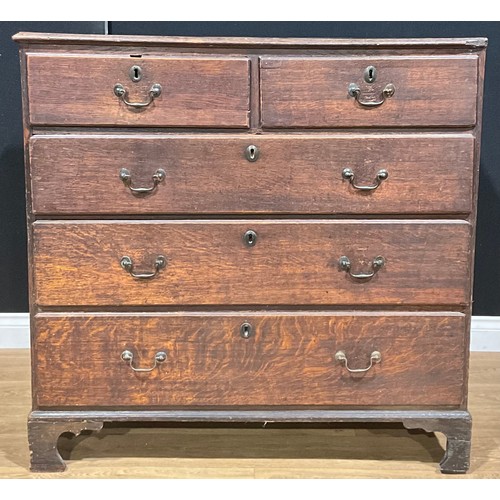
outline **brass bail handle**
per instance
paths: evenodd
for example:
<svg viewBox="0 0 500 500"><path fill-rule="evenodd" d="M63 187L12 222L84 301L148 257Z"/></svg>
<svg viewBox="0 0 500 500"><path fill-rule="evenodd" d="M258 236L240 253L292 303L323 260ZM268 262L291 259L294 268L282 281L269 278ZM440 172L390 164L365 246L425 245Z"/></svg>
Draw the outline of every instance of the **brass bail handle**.
<svg viewBox="0 0 500 500"><path fill-rule="evenodd" d="M355 98L356 102L362 106L372 108L381 106L387 99L392 97L395 93L395 86L392 84L387 84L382 91L380 99L377 101L366 101L361 99L361 90L359 86L355 83L351 83L348 87L348 92L350 96Z"/></svg>
<svg viewBox="0 0 500 500"><path fill-rule="evenodd" d="M158 185L163 182L166 176L166 171L160 168L156 170L152 177L153 182L153 186L149 187L132 187L132 176L129 170L123 167L120 171L119 176L122 181L127 188L133 193L139 195L149 194L155 191Z"/></svg>
<svg viewBox="0 0 500 500"><path fill-rule="evenodd" d="M133 366L134 354L129 350L124 350L121 354L121 359L127 363L131 369L135 372L150 372L154 370L158 365L164 362L167 358L167 354L163 351L159 351L155 354L153 367L147 368L138 368Z"/></svg>
<svg viewBox="0 0 500 500"><path fill-rule="evenodd" d="M135 109L139 109L147 107L154 101L154 99L159 97L162 92L162 88L160 84L154 83L148 91L148 95L146 101L142 102L132 102L128 101L128 90L120 83L116 83L113 89L115 95L123 102L128 106Z"/></svg>
<svg viewBox="0 0 500 500"><path fill-rule="evenodd" d="M350 168L344 168L342 172L342 177L349 182L354 189L361 191L373 191L377 189L381 185L383 181L387 179L389 175L388 171L384 169L380 169L377 173L374 183L371 185L360 185L356 184L355 179L355 175L354 171Z"/></svg>
<svg viewBox="0 0 500 500"><path fill-rule="evenodd" d="M380 363L382 359L382 354L378 351L373 351L370 356L370 362L368 368L362 368L354 369L349 367L347 357L344 351L340 350L335 355L335 360L340 363L343 364L346 369L351 373L363 373L368 371L372 368L374 364Z"/></svg>
<svg viewBox="0 0 500 500"><path fill-rule="evenodd" d="M339 265L340 269L348 273L351 278L358 280L367 280L371 278L385 265L385 261L384 257L380 256L375 257L372 261L372 271L367 273L353 273L351 270L351 263L350 259L346 256L342 256L339 260Z"/></svg>
<svg viewBox="0 0 500 500"><path fill-rule="evenodd" d="M134 263L132 259L128 256L123 256L120 261L121 267L130 274L133 278L138 279L149 279L153 278L158 274L160 270L166 267L167 263L166 257L162 255L158 255L155 260L154 265L154 271L149 273L141 272L134 272Z"/></svg>

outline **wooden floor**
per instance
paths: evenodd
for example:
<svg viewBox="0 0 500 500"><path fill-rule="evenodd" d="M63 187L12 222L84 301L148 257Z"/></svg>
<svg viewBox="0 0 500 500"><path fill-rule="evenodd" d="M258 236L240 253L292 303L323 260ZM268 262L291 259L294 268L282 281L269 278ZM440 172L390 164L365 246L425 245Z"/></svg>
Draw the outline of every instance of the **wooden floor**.
<svg viewBox="0 0 500 500"><path fill-rule="evenodd" d="M444 436L409 430L397 425L346 426L332 425L294 427L275 424L263 428L257 424L206 427L177 425L145 428L121 426L106 427L101 433L60 440L60 449L67 458L68 471L56 474L30 474L26 429L26 418L30 409L29 354L27 350L0 350L0 478L15 477L115 478L120 477L147 478L442 478L500 478L500 353L473 353L471 361L470 390L470 409L474 420L471 469L469 475L443 476L438 472L438 463L443 454Z"/></svg>

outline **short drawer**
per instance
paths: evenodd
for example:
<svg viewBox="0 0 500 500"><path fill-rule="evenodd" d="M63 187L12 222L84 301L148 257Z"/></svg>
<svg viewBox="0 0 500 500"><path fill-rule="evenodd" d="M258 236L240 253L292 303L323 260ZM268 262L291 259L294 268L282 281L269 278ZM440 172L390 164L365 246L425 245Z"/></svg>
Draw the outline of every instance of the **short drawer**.
<svg viewBox="0 0 500 500"><path fill-rule="evenodd" d="M476 106L478 82L478 59L477 55L421 56L375 56L371 57L261 57L262 123L264 127L350 127L473 126L476 121Z"/></svg>
<svg viewBox="0 0 500 500"><path fill-rule="evenodd" d="M32 125L128 126L215 127L246 128L249 123L249 60L243 57L161 57L145 56L140 58L106 54L82 55L28 54L27 67L29 118Z"/></svg>
<svg viewBox="0 0 500 500"><path fill-rule="evenodd" d="M33 212L37 214L105 214L216 213L380 214L466 213L471 212L474 140L471 134L435 134L384 134L320 135L302 136L269 134L257 137L225 135L94 135L35 136L30 142L30 154Z"/></svg>
<svg viewBox="0 0 500 500"><path fill-rule="evenodd" d="M464 387L465 327L464 315L457 313L339 313L313 312L275 313L246 312L242 313L84 314L40 314L35 321L34 361L36 385L36 404L41 407L96 406L128 406L323 405L407 405L411 406L458 405L462 404Z"/></svg>
<svg viewBox="0 0 500 500"><path fill-rule="evenodd" d="M265 220L178 220L174 221L82 221L34 222L34 273L36 302L40 305L65 306L88 305L184 305L357 304L466 304L469 300L468 268L471 228L466 221L364 220Z"/></svg>

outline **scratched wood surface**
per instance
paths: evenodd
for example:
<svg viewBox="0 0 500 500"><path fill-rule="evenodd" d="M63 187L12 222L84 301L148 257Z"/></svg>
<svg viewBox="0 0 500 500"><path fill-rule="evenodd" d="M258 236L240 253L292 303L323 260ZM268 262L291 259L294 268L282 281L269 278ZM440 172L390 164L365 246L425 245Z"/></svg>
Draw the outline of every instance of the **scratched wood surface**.
<svg viewBox="0 0 500 500"><path fill-rule="evenodd" d="M90 56L33 55L27 56L27 74L30 123L34 125L141 126L247 127L249 123L249 62L247 58L199 57L126 57L109 54ZM155 82L162 86L162 94L149 106L138 111L126 105L115 95L113 90L116 83L121 83L129 92L128 101L142 102L147 100L149 90ZM134 65L140 65L143 71L143 80L133 83L129 75L129 70Z"/></svg>
<svg viewBox="0 0 500 500"><path fill-rule="evenodd" d="M460 313L438 314L345 313L263 314L249 312L242 314L112 314L37 315L35 322L35 354L36 400L40 407L96 406L297 405L460 405L462 401L465 317ZM345 351L351 370L369 367L371 353L378 350L383 360L365 373L351 374L335 358L336 351ZM151 372L136 373L120 357L126 349L134 354L133 367L148 368L154 366L155 352L165 352L168 358ZM241 337L240 328L246 321L253 327L249 338Z"/></svg>
<svg viewBox="0 0 500 500"><path fill-rule="evenodd" d="M487 46L487 38L482 37L456 38L330 38L297 38L289 37L285 38L269 37L200 37L166 36L122 35L113 35L28 32L19 32L13 36L13 40L22 44L27 44L32 48L39 44L51 44L53 49L61 44L67 50L77 45L97 47L110 45L115 47L142 46L177 47L188 46L195 48L203 48L208 47L212 50L222 47L262 47L269 48L276 47L297 48L302 47L306 48L355 49L406 49L411 50L426 48L433 50L438 46L443 50L458 48L462 50L476 50Z"/></svg>
<svg viewBox="0 0 500 500"><path fill-rule="evenodd" d="M344 127L464 126L473 126L476 121L476 102L478 87L478 55L469 55L434 57L386 57L376 55L372 57L288 57L266 56L261 58L262 123L264 127ZM360 105L347 93L350 82L360 86L362 101L380 101L382 89L391 82L395 87L395 95L376 108L367 108ZM372 64L377 70L376 82L366 83L363 77L365 69ZM460 70L460 78L456 77Z"/></svg>
<svg viewBox="0 0 500 500"><path fill-rule="evenodd" d="M75 439L61 438L59 447L67 459L68 469L66 473L48 474L34 474L29 472L26 420L31 407L30 388L30 363L28 350L0 350L0 478L117 478L121 477L156 478L424 478L451 479L440 473L437 464L443 453L444 437L440 434L430 435L420 431L407 431L402 426L378 424L354 425L299 425L260 424L220 425L184 425L180 424L140 427L132 424L108 425L98 434L82 435ZM469 474L451 477L455 479L500 478L500 353L475 353L471 353L470 389L469 403L473 419L471 467Z"/></svg>
<svg viewBox="0 0 500 500"><path fill-rule="evenodd" d="M227 135L155 135L142 133L131 135L76 135L34 136L30 142L30 155L33 208L35 214L145 214L208 213L385 214L469 213L472 208L472 185L474 140L471 134L410 134L286 135L269 134L255 137ZM153 187L152 177L158 168L164 169L166 176L152 194L135 196L119 177L121 168L127 168L132 176L132 187ZM368 193L355 190L341 174L347 166L354 171L356 184L373 185L379 170L386 169L389 175L376 190ZM250 163L245 156L245 151L251 144L259 149L259 160Z"/></svg>
<svg viewBox="0 0 500 500"><path fill-rule="evenodd" d="M129 136L147 131L157 139L166 131L160 127L175 127L179 136L195 126L204 140L215 130L237 128L243 140L244 136L256 139L280 127L280 139L314 135L320 128L339 129L339 134L349 139L354 128L382 141L383 135L394 137L388 128L396 127L424 141L432 131L423 127L446 127L438 133L450 139L458 135L449 132L461 126L467 145L440 154L429 143L399 151L399 158L406 159L375 194L388 196L377 206L375 196L360 196L342 203L354 207L348 214L379 214L385 221L273 220L271 216L237 221L33 222L29 199L30 259L33 262L36 287L31 288L32 313L40 305L67 311L57 319L57 335L48 326L38 332L45 335L46 367L55 359L61 367L65 362L66 373L81 369L83 352L89 352L104 368L101 352L112 353L123 345L117 329L109 339L104 333L105 326L93 329L94 348L87 348L85 335L88 329L72 317L87 306L100 306L99 310L114 310L110 317L119 315L118 310L133 316L136 322L149 325L152 319L128 306L185 306L192 311L197 305L234 309L240 305L284 306L296 314L301 304L318 307L322 305L359 306L374 310L379 306L401 306L413 312L406 314L417 319L419 308L452 309L467 312L458 329L451 326L460 315L447 319L434 330L444 329L451 334L442 337L451 341L445 353L440 343L435 347L443 355L434 361L446 379L448 370L454 370L458 379L437 388L437 395L461 402L465 394L485 39L449 40L440 44L436 40L413 41L347 40L314 41L173 38L79 38L79 36L21 35L25 137L54 133ZM235 448L246 450L244 438L232 451L223 433L214 436L228 453L214 454L226 468L223 476L285 477L294 470L293 460L316 447L312 433L300 441L297 435L283 435L294 443L298 438L300 455L288 454L273 470L233 460ZM373 462L367 477L385 476L377 463L381 458L391 459L386 474L403 477L422 464L411 461L415 455L402 453L406 460L396 473L394 460L401 451L405 430L391 444L390 436L379 443L380 454L370 455L363 443L356 445L359 455L352 455L353 444L346 442L340 457ZM308 177L301 185L308 190L311 207L305 213L336 213L322 211L333 196L321 195L316 171L306 162L295 168L291 157L296 149L274 142L277 155L288 155L288 163L263 153L261 165L276 175L290 167L289 175L301 179L297 170L304 167ZM226 215L240 205L239 194L229 194L220 186L237 182L239 175L228 181L225 166L236 172L235 163L224 163L207 187L198 187L208 201L219 198L220 210L212 212ZM385 324L373 339L366 326L349 337L354 352L370 337L370 341L379 339L386 353L383 364L377 365L371 374L387 371L385 358L397 361L392 337L400 338L399 331L416 319L401 324L396 332ZM156 279L142 283L132 278L118 265L121 256L130 254L139 270L149 271L158 251L164 251L169 263ZM412 196L406 177L398 181L399 196L392 190L400 172L419 172L412 155L436 157L439 170L432 172L429 159L422 166L429 179L426 187L417 184L424 196ZM292 351L302 352L311 343L294 344L314 328L320 319L280 320L287 328L277 328ZM405 369L411 364L410 354L421 353L419 362L424 363L438 337L428 329L415 327L415 335L406 337ZM163 84L163 94L142 112L130 110L113 94L113 87L119 80L130 91L131 100L144 100L152 83ZM355 272L368 271L374 256L384 254L386 266L368 283L356 283L337 267L339 255L349 255ZM186 350L195 354L189 358L176 358L180 351L175 349L190 333L181 327L192 320L179 319L177 334L168 346L170 359L179 359L178 367L209 366L206 354L197 365L192 362L203 343L191 342ZM363 184L372 180L377 154L385 153L372 144L361 155L349 154L348 146L338 147L343 156L358 159L358 167L351 166ZM327 447L312 457L320 460L293 473L295 476L330 477L331 434L321 434L321 444ZM154 332L147 335L138 329L122 328L127 340L136 342L137 363L149 359L156 346L147 345L148 340L163 340L163 332L153 326ZM361 86L362 99L377 100L385 83L394 83L397 92L379 108L364 109L346 93L351 81ZM287 213L292 200L300 208L300 194L288 201L277 195L273 179L261 174L268 192L257 186L254 204L256 208L271 192L276 212ZM219 333L219 340L212 325L206 336L228 361L223 369L233 369L231 362L239 352L235 340ZM189 177L171 177L176 180L175 193L177 206L184 200L186 214L204 213L204 201L193 209L196 193L184 194L178 183L188 183ZM310 361L320 360L309 371L311 381L323 374L326 337L318 334ZM123 152L141 166L134 172L134 181L141 183L151 178L148 164L137 161L142 146L129 143ZM105 204L111 201L103 192L88 191L87 208L81 214L106 214ZM402 221L382 211L382 206L411 218L434 213L468 221L438 220ZM153 212L138 211L139 200L122 201L123 215L169 214L161 204ZM427 471L437 471L436 463L443 453L424 446L417 455L427 466ZM65 160L73 158L66 150L53 158L53 165L62 166L62 180L83 181L83 176L69 178ZM144 80L133 85L128 76L130 66L140 60L144 68ZM244 247L241 234L249 228L258 231L256 247ZM378 75L373 86L363 82L363 72L370 63L377 67ZM62 361L62 353L53 354L56 345L75 345L75 355ZM440 377L418 386L421 393L415 396L429 401L428 387L440 386ZM27 187L29 198L33 186L39 192L53 191L54 185L29 184L31 173L28 159ZM251 437L257 440L257 448L248 445L249 454L243 458L259 459L251 450L265 449L267 436L259 442L258 430ZM103 475L128 475L119 459L110 460L113 472L101 472ZM147 465L160 474L182 477L187 472L167 472L147 457ZM300 393L293 383L275 382L283 395ZM484 457L496 456L491 447L499 444L490 436L484 438ZM52 217L64 214L64 190L61 190L61 204L48 205ZM337 200L350 194L346 181L335 185ZM187 474L203 476L204 466L190 461ZM71 395L88 379L88 371L72 382ZM286 369L291 362L285 352L272 353ZM111 442L110 457L131 445ZM168 441L175 448L169 458L176 457L184 441ZM26 447L10 451L19 465ZM263 317L257 320L261 334L271 319ZM137 434L156 443L158 432ZM150 200L159 204L164 182ZM368 360L362 354L352 354L355 365ZM83 436L76 439L76 457L79 447L90 440ZM113 362L118 370L130 370L121 359ZM274 450L279 449L280 436L268 440ZM255 367L257 356L246 357L249 368ZM289 332L297 324L301 335L293 338ZM221 473L217 465L206 473L210 477ZM169 157L158 140L158 156ZM261 346L270 346L257 332L253 340L259 338ZM403 204L421 209L404 212ZM327 159L316 146L316 158ZM406 383L416 393L414 378ZM176 158L184 156L182 147L178 146ZM397 400L404 392L401 387L394 393ZM178 171L191 172L185 162ZM212 147L201 151L216 156ZM113 130L98 129L102 126L120 127ZM195 155L199 142L190 144ZM135 456L141 452L129 452L135 466ZM264 458L282 458L277 452ZM195 435L196 447L203 434ZM456 171L450 168L454 154ZM469 154L473 136L474 155ZM483 425L491 427L489 415ZM65 212L78 219L78 212ZM455 199L446 190L455 189ZM210 316L210 307L204 308L204 314ZM51 154L47 148L39 157ZM430 331L423 337L416 331ZM115 176L121 190L126 188ZM300 365L289 370L298 373ZM79 152L84 164L87 156ZM364 435L369 445L371 434ZM495 376L491 369L485 377ZM493 469L483 468L484 475Z"/></svg>
<svg viewBox="0 0 500 500"><path fill-rule="evenodd" d="M35 222L34 227L34 270L36 302L41 305L186 305L350 304L463 304L468 302L467 268L470 238L470 225L464 221L333 221L329 220L297 221L286 220L178 221L115 221L105 222L83 221ZM157 255L164 255L168 264L151 279L135 279L119 265L124 255L133 259L135 272L152 272ZM386 263L372 279L359 281L340 268L339 260L344 255L350 259L353 273L366 273L372 270L372 260L381 255ZM256 245L248 247L242 237L250 229L257 233Z"/></svg>

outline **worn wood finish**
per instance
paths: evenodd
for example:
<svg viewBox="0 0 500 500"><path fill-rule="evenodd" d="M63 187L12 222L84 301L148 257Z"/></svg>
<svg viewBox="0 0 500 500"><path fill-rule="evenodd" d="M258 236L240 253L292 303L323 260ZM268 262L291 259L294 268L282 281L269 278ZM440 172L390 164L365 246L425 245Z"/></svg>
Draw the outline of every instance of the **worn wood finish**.
<svg viewBox="0 0 500 500"><path fill-rule="evenodd" d="M30 357L28 349L2 349L0 353L0 418L2 429L0 436L0 477L5 478L51 477L56 478L116 478L123 477L146 478L244 478L423 478L444 479L437 465L444 451L445 438L438 429L434 436L417 429L411 432L388 420L383 424L377 423L376 416L389 419L389 412L366 409L357 413L358 419L353 424L343 421L348 415L353 418L353 411L281 410L266 410L268 421L264 426L263 412L249 410L217 411L204 410L110 411L71 411L32 412L31 419L64 421L67 430L76 419L91 418L109 422L101 432L69 439L63 435L58 444L68 466L66 473L30 473L26 419L31 407L30 396ZM472 352L471 358L469 411L473 414L470 473L461 478L500 478L500 353ZM450 421L449 428L464 429L459 419L467 419L466 411L417 411L405 411L404 418L436 418L438 414ZM142 427L133 424L139 419L151 421ZM340 419L337 424L328 424L333 413ZM160 417L173 423L155 424ZM227 419L225 424L210 423L223 418ZM283 418L296 422L282 425ZM239 415L241 424L232 423ZM392 412L402 418L402 411ZM244 423L254 418L254 424ZM325 423L317 422L323 417Z"/></svg>
<svg viewBox="0 0 500 500"><path fill-rule="evenodd" d="M437 57L383 57L374 55L370 57L261 57L262 101L262 123L264 127L395 127L418 126L473 126L476 122L476 99L478 88L478 55L468 55ZM349 83L357 83L361 89L363 101L378 101L383 88L391 82L395 87L395 94L379 107L366 108L357 104L354 98L348 95ZM371 65L377 68L377 80L369 85L363 80L364 69Z"/></svg>
<svg viewBox="0 0 500 500"><path fill-rule="evenodd" d="M211 213L394 214L468 213L471 209L474 138L469 134L420 134L285 135L271 134L258 137L209 135L98 135L34 136L30 144L31 179L33 188L33 211L38 214L106 214ZM165 169L166 177L152 194L137 196L119 179L119 172L124 166L131 172L133 187L153 187L152 177L158 168ZM390 176L373 192L356 191L341 175L346 166L354 170L357 184L372 185L379 169L386 169ZM256 162L248 162L244 153L249 144L257 146L261 154Z"/></svg>
<svg viewBox="0 0 500 500"><path fill-rule="evenodd" d="M39 407L158 406L347 405L461 405L463 379L456 375L463 363L464 315L457 313L442 314L340 313L306 313L258 314L248 312L240 314L172 314L122 315L110 314L36 315L36 358L37 402ZM124 349L133 352L135 368L151 368L156 352L165 351L168 359L150 373L135 373L120 357ZM334 358L339 350L346 352L350 368L367 368L373 350L381 353L383 360L364 373L352 374ZM240 328L245 321L252 325L252 334L248 339L241 337Z"/></svg>
<svg viewBox="0 0 500 500"><path fill-rule="evenodd" d="M203 221L71 222L38 222L34 224L35 251L34 266L37 303L41 305L79 305L258 304L465 304L467 300L467 265L469 249L470 225L462 221L328 221L251 220L221 221ZM381 255L386 261L385 266L370 280L358 281L339 268L339 258L346 255L351 261L353 273L370 272L373 258ZM129 256L136 265L136 272L152 272L157 255L166 256L167 264L153 279L135 279L119 265L123 256ZM250 228L258 234L255 246L249 247L243 241L244 234Z"/></svg>
<svg viewBox="0 0 500 500"><path fill-rule="evenodd" d="M61 434L68 433L78 436L83 430L97 431L101 430L103 426L103 422L90 420L86 418L81 420L63 421L48 421L42 418L28 420L28 441L30 449L30 468L32 472L62 472L66 470L66 465L59 452L57 446L57 441Z"/></svg>
<svg viewBox="0 0 500 500"><path fill-rule="evenodd" d="M101 46L112 45L117 47L131 45L137 46L146 45L171 47L175 46L208 47L212 49L219 47L264 47L272 49L278 47L296 48L303 47L315 49L320 48L338 49L343 48L354 50L359 48L368 49L395 49L399 48L413 50L424 47L434 50L438 47L442 49L457 48L469 50L487 47L487 38L481 37L457 38L420 38L386 39L319 38L295 38L243 37L203 37L116 35L48 33L32 32L20 32L13 36L13 40L19 43L40 44L59 44L65 46L66 50L74 44L93 45Z"/></svg>
<svg viewBox="0 0 500 500"><path fill-rule="evenodd" d="M484 77L485 69L486 53L484 50L479 53L479 60L477 106L478 111L477 124L474 130L475 142L473 186L473 210L469 217L472 224L471 242L476 242L478 199L481 140L484 85ZM465 380L468 381L469 373L469 365L470 327L473 305L472 297L473 289L471 285L470 292L471 298L467 311L466 309L469 325L466 329L466 337L465 341L466 349L466 354L464 366ZM470 274L469 279L472 284L474 282L475 248L474 243L471 247L469 272ZM466 396L465 403L467 406L467 394L468 388L465 383L464 390Z"/></svg>
<svg viewBox="0 0 500 500"><path fill-rule="evenodd" d="M461 419L448 419L444 418L404 419L402 424L408 429L423 429L427 432L441 432L447 436L447 442L446 451L444 456L440 463L440 468L443 473L456 474L461 474L467 472L470 466L471 433L472 427L472 421L470 415L466 414Z"/></svg>
<svg viewBox="0 0 500 500"><path fill-rule="evenodd" d="M125 57L109 53L105 55L83 56L73 56L38 54L29 54L27 58L27 70L30 123L34 125L141 126L218 127L246 128L249 124L249 62L247 58L199 57ZM162 86L162 93L150 106L137 110L126 105L112 92L116 83L121 83L129 92L129 101L142 102L147 100L149 88L157 82ZM129 75L130 67L139 64L144 72L142 80L136 83L132 82Z"/></svg>
<svg viewBox="0 0 500 500"><path fill-rule="evenodd" d="M363 410L321 411L320 421L325 422L397 422L401 420L406 429L422 429L428 432L440 432L446 436L446 448L444 456L440 463L440 469L442 473L459 474L467 472L470 466L470 454L472 421L469 413L465 411L409 411L373 410L369 412ZM259 412L240 410L227 413L174 410L176 411L148 412L141 417L146 420L195 422L204 421L208 416L209 421L231 421L236 422L263 421L267 422L277 420L291 422L314 422L307 411L291 410L287 412L273 411L263 411ZM43 412L35 411L31 413L28 426L36 431L48 428L53 432L65 425L72 428L79 426L78 415L91 420L101 418L104 422L113 416L108 412ZM52 468L46 468L46 462L39 471L60 471L65 465L54 446L54 450L58 457L58 463L54 463ZM139 416L138 412L122 412L115 412L114 419L125 420ZM38 470L36 459L45 457L32 454L32 470ZM92 421L87 426L93 430L100 430L99 423ZM44 442L48 444L55 442L49 438Z"/></svg>
<svg viewBox="0 0 500 500"><path fill-rule="evenodd" d="M47 468L47 462L42 462L42 468L38 469L36 460L45 458L43 454L37 455L35 451L32 456L32 470L44 472L49 471L56 472L64 470L65 465L58 453L55 440L50 438L65 427L78 428L81 424L78 419L79 414L89 420L88 427L93 430L100 430L99 423L93 420L100 417L103 421L114 420L127 420L136 417L144 420L193 422L204 421L208 417L210 421L252 422L265 420L267 422L276 420L291 422L309 422L313 421L307 411L291 410L287 412L271 411L256 412L231 410L225 413L213 412L175 410L159 412L127 412L120 411L115 413L94 411L74 412L53 412L35 411L31 413L28 426L30 432L39 432L49 428L49 435L44 435L45 442L57 456L57 462L53 463L51 468ZM368 412L361 410L349 410L337 411L328 410L320 412L322 422L331 422L356 423L360 421L377 422L402 422L407 429L423 429L427 432L442 432L446 437L446 451L440 463L441 472L454 474L467 472L469 468L470 444L472 422L469 413L465 411L406 411L376 410Z"/></svg>
<svg viewBox="0 0 500 500"><path fill-rule="evenodd" d="M43 396L50 411L33 411L30 421L35 468L60 468L55 442L58 434L88 421L96 425L114 420L199 421L374 422L383 419L447 434L447 454L441 466L444 472L464 472L469 465L470 417L466 410L473 246L475 226L485 39L362 40L193 38L187 37L124 37L35 34L20 34L23 101L31 272L30 305L32 316L34 409ZM342 367L324 361L330 344L344 338L358 354L360 346L378 341L384 358L358 382L331 375L333 386L352 383L350 393L340 391L344 404L333 399L322 376ZM129 400L141 395L133 406L83 406L76 395L89 377L89 366L118 372L100 378L94 371L89 378L102 388L102 379L118 385L124 370L137 383ZM151 393L125 363L111 355L124 340L135 341L136 363L149 359L160 339L168 343L168 361L177 360L176 371L168 372L166 364L150 373L154 386ZM147 70L142 81L129 87L131 100L144 99L152 82L163 85L163 95L142 112L128 110L112 92L117 81L129 88L128 69L137 62ZM118 168L130 168L136 186L151 180L150 162L168 161L165 180L151 197L133 198L118 178ZM373 181L376 167L389 169L389 178L373 193L361 195L339 178L341 168L352 167L360 185ZM380 107L365 110L346 93L350 82L361 85L363 98L374 100L387 82L396 85L395 95ZM118 264L123 255L131 255L137 271L149 271L160 250L169 262L153 280L140 281L129 276ZM358 284L338 268L338 257L348 254L354 272L367 272L375 255L384 255L386 263L373 279ZM248 314L260 330L247 340L233 334L235 323ZM252 165L241 157L244 141L262 146L262 157ZM362 73L368 64L378 67L377 81L367 93ZM246 247L240 238L248 228L258 232L257 246ZM249 379L243 406L231 403L242 400L243 374L248 372L267 389ZM171 403L186 389L199 404ZM180 390L170 392L157 388L173 376ZM347 353L351 367L369 360L365 355ZM384 386L383 391L363 393L364 382ZM81 403L55 403L49 391ZM52 360L65 382L51 382ZM160 325L177 325L172 337L167 337ZM218 370L201 386L202 375L215 366ZM396 446L379 459L394 458ZM114 398L126 385L120 383L111 394ZM408 404L394 406L406 396ZM301 391L311 381L312 391ZM409 381L401 384L396 373ZM190 383L181 385L185 373Z"/></svg>

